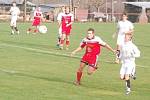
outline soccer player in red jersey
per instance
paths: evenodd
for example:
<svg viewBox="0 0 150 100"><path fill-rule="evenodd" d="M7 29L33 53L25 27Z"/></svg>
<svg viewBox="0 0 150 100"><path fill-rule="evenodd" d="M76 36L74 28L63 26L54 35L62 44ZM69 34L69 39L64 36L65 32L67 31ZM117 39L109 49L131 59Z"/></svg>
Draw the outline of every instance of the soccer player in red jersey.
<svg viewBox="0 0 150 100"><path fill-rule="evenodd" d="M83 56L80 63L80 66L77 71L76 76L76 80L74 84L76 85L80 85L80 81L82 76L83 70L86 64L87 66L88 64L88 75L90 75L96 71L97 67L98 58L101 52L101 47L105 47L106 48L114 53L115 53L115 50L113 49L99 37L97 36L95 36L94 31L94 29L90 28L89 28L87 32L87 36L84 38L80 44L80 46L75 50L71 53L71 57L72 56L77 52L83 49L84 48L86 48L85 54Z"/></svg>
<svg viewBox="0 0 150 100"><path fill-rule="evenodd" d="M71 30L72 28L72 24L74 20L74 17L72 13L70 13L70 10L68 6L64 7L66 8L65 12L66 10L65 14L62 15L62 20L61 25L62 23L62 34L60 44L60 49L63 49L64 43L66 39L66 49L67 51L70 44L70 38L69 40Z"/></svg>
<svg viewBox="0 0 150 100"><path fill-rule="evenodd" d="M32 26L36 27L35 28L33 32L36 33L38 32L38 27L40 26L42 18L43 18L43 13L42 15L41 8L39 7L35 9L34 14L34 19L32 23ZM27 31L28 35L32 30L32 28L29 28Z"/></svg>

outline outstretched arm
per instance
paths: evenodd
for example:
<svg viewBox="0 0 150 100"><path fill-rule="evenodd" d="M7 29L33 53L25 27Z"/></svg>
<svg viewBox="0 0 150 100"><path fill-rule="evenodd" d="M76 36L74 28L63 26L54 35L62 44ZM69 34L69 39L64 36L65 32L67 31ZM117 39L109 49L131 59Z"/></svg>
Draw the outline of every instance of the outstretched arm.
<svg viewBox="0 0 150 100"><path fill-rule="evenodd" d="M112 49L112 47L107 44L103 46L114 53L116 53L116 50Z"/></svg>
<svg viewBox="0 0 150 100"><path fill-rule="evenodd" d="M80 48L79 46L78 48L74 50L71 54L71 56L75 55L76 53L77 52L82 50L81 46Z"/></svg>

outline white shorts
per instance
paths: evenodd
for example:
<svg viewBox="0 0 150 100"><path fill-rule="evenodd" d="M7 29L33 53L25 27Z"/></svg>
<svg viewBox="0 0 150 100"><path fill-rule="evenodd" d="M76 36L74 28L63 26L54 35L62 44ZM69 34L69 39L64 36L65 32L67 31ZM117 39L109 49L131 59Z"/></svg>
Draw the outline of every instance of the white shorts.
<svg viewBox="0 0 150 100"><path fill-rule="evenodd" d="M17 21L17 16L12 16L11 19L10 26L12 26L16 27Z"/></svg>
<svg viewBox="0 0 150 100"><path fill-rule="evenodd" d="M121 45L124 44L125 40L125 35L118 35L117 40L117 45Z"/></svg>
<svg viewBox="0 0 150 100"><path fill-rule="evenodd" d="M120 75L124 75L129 74L130 75L134 73L135 71L135 62L131 61L133 62L127 62L122 64L120 71Z"/></svg>

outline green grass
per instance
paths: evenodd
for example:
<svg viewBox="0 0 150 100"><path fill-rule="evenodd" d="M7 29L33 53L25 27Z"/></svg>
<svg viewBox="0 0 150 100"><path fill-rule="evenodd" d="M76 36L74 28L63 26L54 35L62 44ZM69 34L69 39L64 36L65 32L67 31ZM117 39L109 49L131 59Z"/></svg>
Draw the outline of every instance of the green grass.
<svg viewBox="0 0 150 100"><path fill-rule="evenodd" d="M137 66L137 80L132 81L132 92L128 97L124 93L124 82L119 80L119 75L120 65L113 64L114 56L112 53L105 49L102 49L102 53L99 59L100 67L93 75L89 76L86 73L86 69L85 67L84 75L81 86L75 86L72 84L75 78L76 71L79 65L80 59L84 51L78 53L75 57L71 58L69 55L71 51L78 47L81 40L85 35L86 30L90 27L94 27L98 36L99 36L114 48L115 48L115 41L111 37L115 30L116 25L112 24L98 23L74 23L71 38L71 45L68 51L63 50L61 51L56 48L57 28L57 23L47 23L48 30L48 34L39 34L35 35L31 34L27 35L26 30L30 25L30 23L18 23L21 35L10 35L9 23L0 23L0 85L0 100L150 100L150 79L149 81L150 73L150 43L149 39L150 35L150 24L143 25L135 24L135 32L134 41L141 51L141 57L136 60Z"/></svg>

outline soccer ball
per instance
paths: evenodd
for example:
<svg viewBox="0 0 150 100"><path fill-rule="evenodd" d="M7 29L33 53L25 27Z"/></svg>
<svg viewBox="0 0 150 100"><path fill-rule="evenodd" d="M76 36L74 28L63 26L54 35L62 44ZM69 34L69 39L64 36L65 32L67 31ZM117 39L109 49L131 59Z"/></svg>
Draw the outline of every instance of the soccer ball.
<svg viewBox="0 0 150 100"><path fill-rule="evenodd" d="M42 26L38 26L40 27L38 28L40 33L44 34L47 33L47 27L44 25L40 25Z"/></svg>

